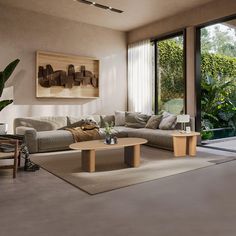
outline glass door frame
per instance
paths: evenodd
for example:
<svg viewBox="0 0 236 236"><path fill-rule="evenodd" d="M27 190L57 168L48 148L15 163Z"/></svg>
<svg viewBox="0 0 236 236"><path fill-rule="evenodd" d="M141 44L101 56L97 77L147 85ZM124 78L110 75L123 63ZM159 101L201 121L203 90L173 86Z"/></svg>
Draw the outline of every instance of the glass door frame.
<svg viewBox="0 0 236 236"><path fill-rule="evenodd" d="M216 19L197 26L196 25L195 36L195 41L196 39L195 48L195 82L196 100L196 112L195 127L197 132L201 132L201 29L218 23L223 23L231 20L235 20L236 18L236 14L234 14L232 15Z"/></svg>
<svg viewBox="0 0 236 236"><path fill-rule="evenodd" d="M183 57L184 55L183 62L183 74L184 92L184 105L183 109L185 114L186 112L186 93L187 95L186 86L186 30L185 28L171 33L165 34L155 38L151 39L151 43L155 44L154 45L154 96L154 113L157 114L158 112L158 78L157 60L158 58L157 53L157 42L173 38L179 36L183 36Z"/></svg>

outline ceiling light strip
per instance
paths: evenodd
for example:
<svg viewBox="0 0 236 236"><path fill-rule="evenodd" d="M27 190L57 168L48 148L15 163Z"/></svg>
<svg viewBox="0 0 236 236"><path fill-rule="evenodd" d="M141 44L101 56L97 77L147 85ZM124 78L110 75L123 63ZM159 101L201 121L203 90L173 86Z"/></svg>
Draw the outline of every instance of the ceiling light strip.
<svg viewBox="0 0 236 236"><path fill-rule="evenodd" d="M90 5L92 5L92 2L91 1L83 0L77 0L78 2Z"/></svg>
<svg viewBox="0 0 236 236"><path fill-rule="evenodd" d="M123 11L112 7L103 5L98 3L86 0L75 0L78 2L85 4L94 6L105 10L109 10L113 12L119 13L123 13Z"/></svg>

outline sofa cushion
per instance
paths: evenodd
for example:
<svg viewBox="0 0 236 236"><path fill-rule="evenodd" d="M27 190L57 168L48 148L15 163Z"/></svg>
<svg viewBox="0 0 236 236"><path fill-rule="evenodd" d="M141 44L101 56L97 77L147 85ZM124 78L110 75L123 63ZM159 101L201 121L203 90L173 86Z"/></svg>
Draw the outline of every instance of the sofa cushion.
<svg viewBox="0 0 236 236"><path fill-rule="evenodd" d="M114 127L115 123L115 116L113 115L102 115L100 116L101 122L101 123L100 127L102 128L106 127L105 126L106 121L110 126L112 123Z"/></svg>
<svg viewBox="0 0 236 236"><path fill-rule="evenodd" d="M20 118L16 118L14 121L14 129L16 129L16 127L21 126L29 127L33 128L37 131L44 131L55 130L62 127L67 125L67 117L65 116L54 116L50 117L38 117L36 118L32 117Z"/></svg>
<svg viewBox="0 0 236 236"><path fill-rule="evenodd" d="M148 140L148 144L151 145L162 148L170 150L174 149L173 148L173 139L171 134L176 131L170 130L151 129L146 128L143 128L139 129L134 129L127 131L128 133L128 137L136 137L143 138Z"/></svg>
<svg viewBox="0 0 236 236"><path fill-rule="evenodd" d="M170 130L175 128L176 124L177 116L173 114L167 112L163 112L162 117L162 119L159 125L159 128L163 130Z"/></svg>
<svg viewBox="0 0 236 236"><path fill-rule="evenodd" d="M56 130L54 131L47 131L39 132L37 133L38 143L38 151L40 152L55 151L60 150L64 150L69 149L69 145L75 142L72 135L70 131L64 130Z"/></svg>
<svg viewBox="0 0 236 236"><path fill-rule="evenodd" d="M144 128L146 126L147 120L148 120L150 116L143 114L142 114L139 112L125 112L125 125L126 127L135 128Z"/></svg>
<svg viewBox="0 0 236 236"><path fill-rule="evenodd" d="M151 129L155 129L159 128L160 122L161 124L162 116L163 115L152 115L147 122L146 126L144 127L147 128Z"/></svg>
<svg viewBox="0 0 236 236"><path fill-rule="evenodd" d="M115 111L115 126L124 126L125 124L125 111Z"/></svg>

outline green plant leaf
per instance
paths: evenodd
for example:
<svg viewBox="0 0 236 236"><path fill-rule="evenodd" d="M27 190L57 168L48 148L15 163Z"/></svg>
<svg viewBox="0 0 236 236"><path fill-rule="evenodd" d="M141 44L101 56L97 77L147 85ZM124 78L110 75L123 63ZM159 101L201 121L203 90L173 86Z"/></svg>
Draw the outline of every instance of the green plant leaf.
<svg viewBox="0 0 236 236"><path fill-rule="evenodd" d="M4 76L5 83L7 81L15 69L18 64L20 60L18 59L15 60L8 65L4 70L3 72Z"/></svg>
<svg viewBox="0 0 236 236"><path fill-rule="evenodd" d="M3 88L4 90L5 83L9 78L18 64L20 60L18 59L15 60L8 65L4 70L3 72L0 72L0 97L2 96Z"/></svg>
<svg viewBox="0 0 236 236"><path fill-rule="evenodd" d="M0 97L1 97L4 87L5 83L4 79L3 72L0 72Z"/></svg>
<svg viewBox="0 0 236 236"><path fill-rule="evenodd" d="M0 111L2 111L6 106L10 105L13 101L14 100L4 100L0 101Z"/></svg>

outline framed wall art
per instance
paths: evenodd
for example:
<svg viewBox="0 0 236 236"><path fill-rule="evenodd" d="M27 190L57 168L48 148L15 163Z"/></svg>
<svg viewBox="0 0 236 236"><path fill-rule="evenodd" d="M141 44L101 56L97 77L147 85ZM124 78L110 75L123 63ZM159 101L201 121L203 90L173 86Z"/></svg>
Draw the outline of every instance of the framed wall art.
<svg viewBox="0 0 236 236"><path fill-rule="evenodd" d="M40 51L36 51L36 97L41 98L99 98L99 60L94 58L75 56L71 55L48 52Z"/></svg>

